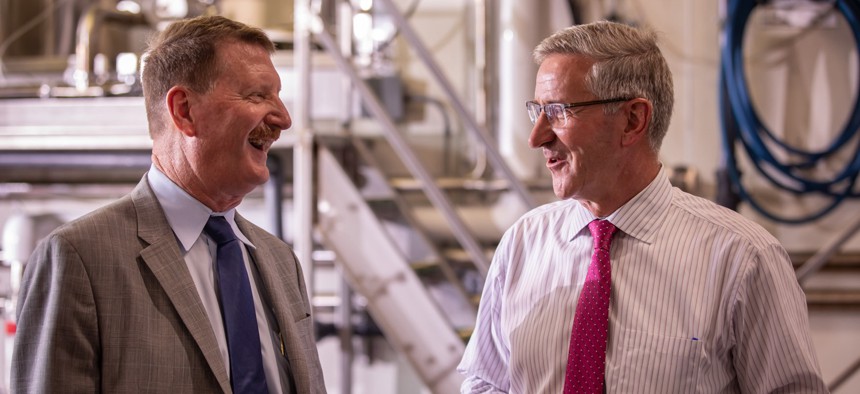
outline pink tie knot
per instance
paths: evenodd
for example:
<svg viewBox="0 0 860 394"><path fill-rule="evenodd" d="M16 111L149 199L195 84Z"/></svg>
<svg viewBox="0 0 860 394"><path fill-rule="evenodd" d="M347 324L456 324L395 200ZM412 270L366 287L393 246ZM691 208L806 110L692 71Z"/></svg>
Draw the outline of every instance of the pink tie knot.
<svg viewBox="0 0 860 394"><path fill-rule="evenodd" d="M613 234L616 232L617 228L612 223L607 220L602 220L598 219L593 221L588 224L589 229L594 240L594 248L608 251Z"/></svg>

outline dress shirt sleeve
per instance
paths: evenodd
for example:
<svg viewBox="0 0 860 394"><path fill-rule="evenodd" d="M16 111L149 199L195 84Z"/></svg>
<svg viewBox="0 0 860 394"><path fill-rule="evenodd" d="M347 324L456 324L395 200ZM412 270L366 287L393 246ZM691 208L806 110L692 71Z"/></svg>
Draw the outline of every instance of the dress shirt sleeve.
<svg viewBox="0 0 860 394"><path fill-rule="evenodd" d="M17 330L11 370L11 390L16 393L85 392L99 392L100 368L98 357L98 324L91 284L80 257L74 247L60 236L52 235L37 247L25 267L20 289L17 313Z"/></svg>
<svg viewBox="0 0 860 394"><path fill-rule="evenodd" d="M503 336L501 321L501 307L503 302L505 269L510 255L507 249L512 244L509 231L502 239L494 255L483 290L476 321L476 325L458 368L459 372L465 375L465 380L461 387L461 394L494 393L507 393L510 388L509 363L509 351Z"/></svg>
<svg viewBox="0 0 860 394"><path fill-rule="evenodd" d="M781 392L786 393L826 393L827 389L822 379L819 366L810 336L805 296L797 281L788 255L780 245L773 245L761 251L753 251L749 257L750 264L745 267L740 280L734 310L734 335L736 342L733 352L735 368L741 391L747 393Z"/></svg>

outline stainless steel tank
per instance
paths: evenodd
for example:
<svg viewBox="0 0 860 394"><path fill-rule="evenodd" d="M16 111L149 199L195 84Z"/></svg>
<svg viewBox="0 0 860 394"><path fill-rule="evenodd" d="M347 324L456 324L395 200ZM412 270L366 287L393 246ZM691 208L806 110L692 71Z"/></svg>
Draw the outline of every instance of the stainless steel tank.
<svg viewBox="0 0 860 394"><path fill-rule="evenodd" d="M0 0L0 59L3 65L0 71L7 85L37 75L44 79L49 74L54 74L56 78L60 77L68 62L68 58L75 50L75 32L77 20L83 9L89 6L92 0Z"/></svg>
<svg viewBox="0 0 860 394"><path fill-rule="evenodd" d="M39 87L64 83L64 74L72 63L76 49L78 25L82 15L94 7L116 8L116 0L0 0L0 97L28 96L38 94Z"/></svg>
<svg viewBox="0 0 860 394"><path fill-rule="evenodd" d="M92 0L1 0L0 5L0 42L4 51L3 58L34 57L46 57L67 56L74 52L74 35L77 19L83 9L89 5Z"/></svg>

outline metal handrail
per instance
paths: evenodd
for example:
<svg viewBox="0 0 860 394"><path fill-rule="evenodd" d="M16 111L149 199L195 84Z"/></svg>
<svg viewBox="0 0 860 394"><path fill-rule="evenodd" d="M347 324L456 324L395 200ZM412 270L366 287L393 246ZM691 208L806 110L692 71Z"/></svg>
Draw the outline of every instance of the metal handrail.
<svg viewBox="0 0 860 394"><path fill-rule="evenodd" d="M860 217L858 220L844 232L833 239L829 244L822 248L811 257L802 265L796 270L796 276L799 283L802 284L813 274L819 271L834 254L849 240L860 230Z"/></svg>
<svg viewBox="0 0 860 394"><path fill-rule="evenodd" d="M453 266L442 254L438 248L423 231L418 231L418 236L429 248L434 258L438 263L438 267L444 276L461 296L471 304L471 297L463 283L458 277ZM387 191L393 195L392 200L399 210L408 224L415 228L420 228L418 221L415 216L409 208L407 202L388 185L386 184ZM361 139L353 137L352 144L361 159L374 168L381 168L365 143ZM471 313L476 314L477 310L472 308Z"/></svg>
<svg viewBox="0 0 860 394"><path fill-rule="evenodd" d="M496 146L495 142L486 129L479 125L475 118L469 113L450 82L446 77L432 55L403 15L391 0L378 0L389 13L400 32L437 81L468 130L483 143L494 168L508 181L511 187L519 196L528 208L536 207L536 203L526 187L516 176L507 164Z"/></svg>
<svg viewBox="0 0 860 394"><path fill-rule="evenodd" d="M836 252L849 240L860 231L860 218L853 225L849 227L842 233L838 235L824 247L818 251L796 270L796 276L798 281L801 285L815 273L819 271ZM833 392L855 374L860 370L860 358L859 358L831 382L828 386L828 391Z"/></svg>
<svg viewBox="0 0 860 394"><path fill-rule="evenodd" d="M833 392L843 384L851 377L859 371L860 371L860 357L855 362L844 371L828 385L828 391Z"/></svg>
<svg viewBox="0 0 860 394"><path fill-rule="evenodd" d="M422 188L430 201L440 212L449 224L455 237L466 251L482 275L486 276L490 264L489 260L476 240L468 230L465 224L455 211L452 204L435 183L433 179L421 163L417 156L398 130L393 120L366 82L361 78L358 72L340 51L333 37L326 29L324 23L318 23L314 31L315 35L319 38L319 42L333 59L340 70L350 78L373 116L379 121L387 139L412 175L422 182Z"/></svg>

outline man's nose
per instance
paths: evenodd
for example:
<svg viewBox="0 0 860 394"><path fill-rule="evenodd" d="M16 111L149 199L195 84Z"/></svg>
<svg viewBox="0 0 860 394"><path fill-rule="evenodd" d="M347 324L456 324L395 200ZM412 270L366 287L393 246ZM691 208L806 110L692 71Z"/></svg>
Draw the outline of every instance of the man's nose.
<svg viewBox="0 0 860 394"><path fill-rule="evenodd" d="M531 148L538 148L551 141L555 138L555 134L548 120L542 111L537 118L537 120L534 125L529 136L528 143Z"/></svg>
<svg viewBox="0 0 860 394"><path fill-rule="evenodd" d="M290 128L292 123L290 114L280 97L273 100L274 108L268 116L266 121L271 127L276 127L280 130L285 130Z"/></svg>

